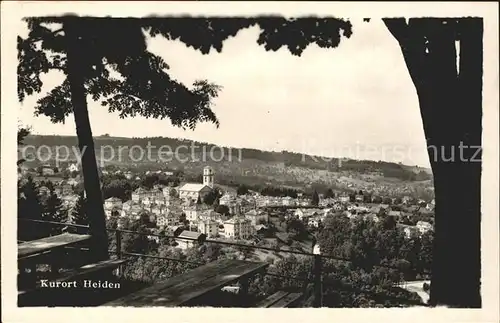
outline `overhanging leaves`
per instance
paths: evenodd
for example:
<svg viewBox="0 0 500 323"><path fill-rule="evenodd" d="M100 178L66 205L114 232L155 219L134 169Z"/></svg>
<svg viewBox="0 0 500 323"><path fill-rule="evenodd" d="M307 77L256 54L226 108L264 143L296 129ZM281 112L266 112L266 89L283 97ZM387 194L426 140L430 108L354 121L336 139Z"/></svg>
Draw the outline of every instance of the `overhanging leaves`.
<svg viewBox="0 0 500 323"><path fill-rule="evenodd" d="M25 96L40 92L42 87L41 75L55 69L66 73L66 42L63 26L66 19L78 20L77 39L79 46L85 53L83 60L80 64L84 66L85 86L88 95L102 103L111 112L118 112L120 117L141 116L149 118L169 118L174 126L194 129L198 122L212 122L218 126L218 120L211 109L213 100L222 88L205 80L197 81L189 88L171 77L167 72L169 67L162 58L147 51L145 32L152 36L160 35L171 40L178 40L207 55L212 48L221 53L224 40L234 36L242 29L257 25L262 29L256 42L268 50L277 50L285 45L293 55L300 56L309 44L314 43L323 48L336 48L343 36L349 38L352 32L350 22L334 18L320 18L312 17L291 19L274 16L253 18L196 18L190 17L168 18L142 18L40 17L26 19L30 31L27 39L18 38L18 100L23 101ZM48 116L52 122L63 122L72 111L68 84L66 80L37 102L35 114Z"/></svg>

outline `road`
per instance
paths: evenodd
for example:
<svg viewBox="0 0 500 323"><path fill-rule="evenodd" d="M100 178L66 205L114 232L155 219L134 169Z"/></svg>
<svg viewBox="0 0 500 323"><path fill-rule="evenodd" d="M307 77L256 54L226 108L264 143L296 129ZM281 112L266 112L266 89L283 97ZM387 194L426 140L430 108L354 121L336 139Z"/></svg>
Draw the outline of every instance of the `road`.
<svg viewBox="0 0 500 323"><path fill-rule="evenodd" d="M430 281L420 280L422 281L418 281L404 282L406 283L400 285L401 288L408 290L408 291L417 293L425 304L428 302L429 298L429 294L423 290L423 284L425 283L430 284Z"/></svg>

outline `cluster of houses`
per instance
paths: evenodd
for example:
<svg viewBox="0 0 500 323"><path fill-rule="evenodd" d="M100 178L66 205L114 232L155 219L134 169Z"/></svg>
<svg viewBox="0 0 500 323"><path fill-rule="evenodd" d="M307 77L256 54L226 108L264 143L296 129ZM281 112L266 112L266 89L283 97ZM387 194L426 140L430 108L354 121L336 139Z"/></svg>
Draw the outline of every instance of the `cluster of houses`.
<svg viewBox="0 0 500 323"><path fill-rule="evenodd" d="M219 201L219 205L227 205L230 214L221 214L214 211L213 207L202 203L207 194L211 192L214 187L214 170L208 166L203 169L203 183L186 183L178 187L162 186L157 185L150 190L139 188L132 193L131 200L124 202L120 199L113 197L105 200L104 205L105 212L107 217L116 216L138 219L146 213L149 217L150 221L156 224L156 227L163 229L167 228L174 231L180 226L189 229L179 233L179 244L181 248L187 247L192 241L191 239L197 239L202 235L209 238L224 237L230 239L247 239L269 221L267 213L255 209L255 201L251 201L228 194L223 195ZM182 237L189 238L184 241Z"/></svg>
<svg viewBox="0 0 500 323"><path fill-rule="evenodd" d="M72 178L66 179L59 178L56 180L50 179L53 186L54 193L61 199L63 207L69 211L76 203L79 197L75 192L75 187L79 184L78 180ZM40 197L44 198L49 196L51 192L49 188L42 184L39 188ZM36 178L35 181L40 181L45 180L44 178Z"/></svg>
<svg viewBox="0 0 500 323"><path fill-rule="evenodd" d="M104 208L107 217L117 216L121 218L138 219L146 214L158 229L169 229L173 232L177 232L177 241L180 248L188 248L201 238L249 239L258 231L266 228L269 221L269 207L283 207L287 209L285 220L293 217L299 219L312 228L320 228L326 217L330 215L342 214L351 219L359 218L370 219L378 223L380 214L392 216L398 221L405 216L422 212L432 213L434 209L434 201L427 203L421 200L416 201L407 196L397 200L392 198L381 203L381 197L358 195L351 196L341 192L335 192L334 197L325 197L321 195L318 205L313 207L310 199L300 195L296 198L263 196L254 192L244 195L236 195L236 193L226 192L219 198L219 205L227 206L227 211L222 214L214 211L213 207L202 202L207 195L214 191L215 174L213 169L208 166L203 169L203 183L185 183L177 187L157 185L151 189L139 188L132 193L130 200L123 202L120 198L112 197L104 200ZM78 196L74 194L74 186L79 183L76 179L70 178L56 183L55 190L68 208L75 204ZM419 221L414 225L396 224L409 237L432 230L433 226L429 222ZM40 168L45 176L53 175L53 168L48 166ZM68 170L77 172L77 165L69 165ZM45 187L40 187L40 193L47 194L49 190ZM125 176L133 178L132 174L128 172ZM396 208L388 203L400 205Z"/></svg>

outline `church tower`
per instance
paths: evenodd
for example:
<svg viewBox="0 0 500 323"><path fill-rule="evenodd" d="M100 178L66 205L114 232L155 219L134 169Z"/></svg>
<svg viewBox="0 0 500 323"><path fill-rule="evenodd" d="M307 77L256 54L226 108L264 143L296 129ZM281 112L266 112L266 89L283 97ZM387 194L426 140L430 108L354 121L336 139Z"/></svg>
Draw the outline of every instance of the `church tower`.
<svg viewBox="0 0 500 323"><path fill-rule="evenodd" d="M214 186L214 171L212 167L208 166L205 166L203 170L203 185L205 185L211 188L215 187Z"/></svg>

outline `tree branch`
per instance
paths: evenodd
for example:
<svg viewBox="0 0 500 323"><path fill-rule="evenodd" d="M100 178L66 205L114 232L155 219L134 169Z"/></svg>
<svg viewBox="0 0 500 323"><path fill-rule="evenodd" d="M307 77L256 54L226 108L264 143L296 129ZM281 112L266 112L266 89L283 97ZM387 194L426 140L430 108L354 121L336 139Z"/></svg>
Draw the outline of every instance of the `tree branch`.
<svg viewBox="0 0 500 323"><path fill-rule="evenodd" d="M39 36L39 37L29 40L24 40L28 43L35 43L39 41L44 40L44 38L43 36ZM56 30L51 33L53 35L51 36L55 36L60 32L65 30L62 28Z"/></svg>

